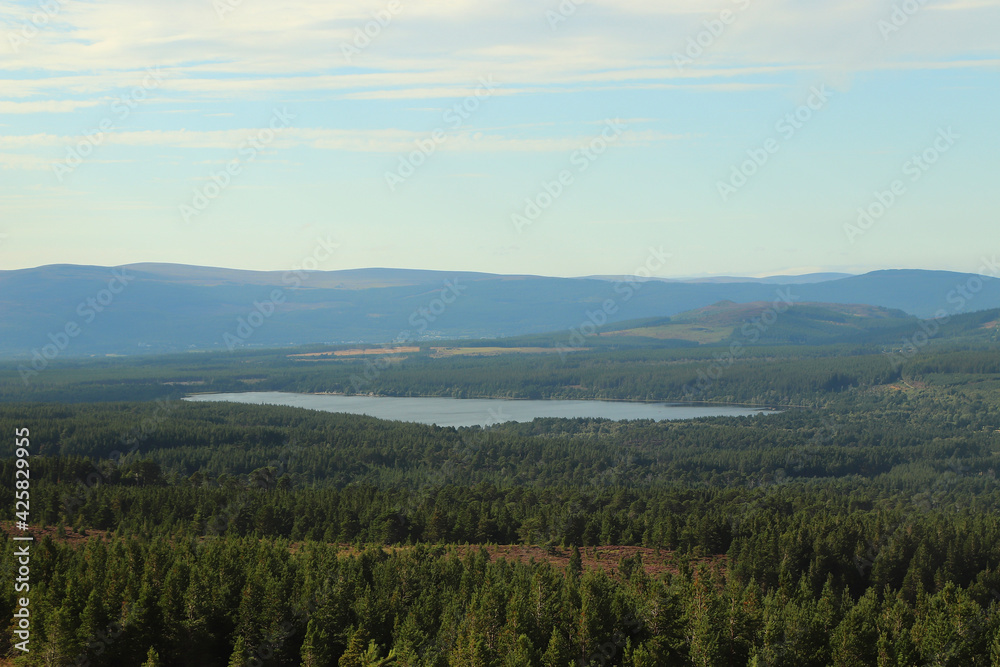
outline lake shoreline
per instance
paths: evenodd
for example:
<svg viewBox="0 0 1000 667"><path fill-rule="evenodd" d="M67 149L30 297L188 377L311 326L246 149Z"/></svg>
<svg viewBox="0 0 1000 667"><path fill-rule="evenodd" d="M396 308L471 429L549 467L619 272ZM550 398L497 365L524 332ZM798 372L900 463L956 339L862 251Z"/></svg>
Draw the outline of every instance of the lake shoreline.
<svg viewBox="0 0 1000 667"><path fill-rule="evenodd" d="M342 392L291 392L279 391L257 392L192 392L182 398L185 399L193 397L241 393L279 393L303 396L334 396L372 398L424 398L431 399L438 398L458 400L490 400L513 401L589 401L642 404L658 404L699 407L739 407L778 412L793 408L807 408L808 406L793 405L777 406L766 404L705 401L687 401L668 399L642 399L620 398L587 397L579 398L529 398L492 396L488 395L457 398L453 396L435 395L412 395L400 396L384 394L349 394Z"/></svg>
<svg viewBox="0 0 1000 667"><path fill-rule="evenodd" d="M586 399L539 399L424 397L402 397L321 393L269 392L256 391L194 394L182 399L191 402L226 402L246 404L283 406L337 413L357 414L381 419L455 427L486 426L510 422L526 423L539 419L605 419L613 421L651 420L656 421L686 420L707 417L737 417L775 414L777 409L769 407L751 407L729 404L684 404L653 401Z"/></svg>

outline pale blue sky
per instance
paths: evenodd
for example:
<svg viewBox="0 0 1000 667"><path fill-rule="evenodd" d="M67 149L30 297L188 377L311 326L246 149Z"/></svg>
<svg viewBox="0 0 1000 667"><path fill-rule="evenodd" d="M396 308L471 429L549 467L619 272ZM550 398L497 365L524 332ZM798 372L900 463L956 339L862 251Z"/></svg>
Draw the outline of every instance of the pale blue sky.
<svg viewBox="0 0 1000 667"><path fill-rule="evenodd" d="M339 251L319 268L331 270L372 266L562 275L630 273L646 261L653 246L673 254L659 275L763 274L909 267L973 271L997 249L1000 71L1000 0L912 0L891 28L895 1L793 2L787 0L685 1L617 0L559 1L413 3L220 0L52 2L45 11L37 2L6 2L0 10L0 270L64 262L107 265L153 261L285 270L313 254L318 238L335 238ZM902 194L866 229L844 229L898 180ZM738 188L719 194L750 152L768 159ZM526 225L526 198L545 204L561 171L569 184ZM578 150L596 140L608 149L591 160ZM679 63L691 39L705 44L700 55ZM907 162L926 151L937 161L923 169ZM797 109L805 121L796 126L778 124ZM366 25L373 36L367 45L355 37ZM400 162L421 163L410 175ZM85 139L104 125L100 141Z"/></svg>

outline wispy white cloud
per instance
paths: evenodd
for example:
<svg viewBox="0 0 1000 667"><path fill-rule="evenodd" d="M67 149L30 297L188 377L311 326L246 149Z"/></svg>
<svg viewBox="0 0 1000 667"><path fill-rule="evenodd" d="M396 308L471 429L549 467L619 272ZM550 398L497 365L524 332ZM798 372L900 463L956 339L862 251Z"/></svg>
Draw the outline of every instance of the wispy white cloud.
<svg viewBox="0 0 1000 667"><path fill-rule="evenodd" d="M51 169L51 165L49 161L41 157L29 154L7 153L0 152L0 169L27 170L40 170Z"/></svg>
<svg viewBox="0 0 1000 667"><path fill-rule="evenodd" d="M221 19L209 1L106 0L99 3L62 3L59 13L23 46L0 61L0 70L41 72L35 77L9 77L1 83L4 97L18 99L50 94L99 95L137 84L142 68L161 65L170 74L169 90L210 99L254 98L300 91L326 92L351 99L411 99L465 96L479 77L493 73L511 95L593 87L616 89L671 85L697 78L741 77L726 84L761 85L760 76L850 64L859 69L896 66L899 62L971 62L968 56L985 57L1000 54L994 32L1000 0L959 0L928 4L925 9L948 15L941 23L914 20L906 29L935 39L915 39L902 43L898 51L887 51L875 25L889 10L864 0L801 4L792 0L761 0L705 3L695 0L589 0L553 32L545 14L559 9L558 1L406 3L353 62L346 62L340 46L353 43L357 31L387 6L385 0L341 1L298 0L277 4L241 2ZM677 69L672 59L725 8L737 17L684 72ZM37 8L28 3L4 10L11 32Z"/></svg>
<svg viewBox="0 0 1000 667"><path fill-rule="evenodd" d="M953 122L967 140L922 187L921 201L934 201L962 230L934 247L951 243L950 258L967 251L967 238L988 238L996 206L988 182L997 147L988 112L996 98L1000 0L929 0L886 39L878 27L903 0L814 2L795 0L585 0L554 29L549 21L562 0L401 2L401 10L383 27L371 29L373 17L391 0L241 0L221 18L210 0L58 0L59 11L14 49L9 40L30 25L39 0L8 0L0 8L0 209L39 241L16 262L135 261L150 249L149 232L176 218L177 205L256 133L271 108L285 106L299 118L271 141L192 238L163 239L163 254L175 261L203 261L271 266L288 235L275 233L274 220L301 219L360 231L352 261L383 265L420 261L441 268L472 265L519 272L621 273L607 258L628 256L655 234L678 248L677 275L711 271L752 273L773 266L903 262L924 256L932 206L908 212L909 232L881 245L872 237L872 258L842 256L835 246L789 256L787 246L814 247L841 235L838 205L849 218L853 199L884 185L879 163L905 154L930 125ZM520 251L540 259L496 262L494 248L510 248L508 213L570 153L593 139L607 114L633 118L597 182L572 186L538 229L572 251L553 253L539 242ZM804 89L822 82L837 91L836 103L776 155L735 206L721 208L713 184L768 135L776 119L803 102ZM495 96L433 150L456 155L422 171L398 198L390 195L375 163L391 165L445 124L442 114L491 75L498 84ZM73 178L59 184L51 171L106 120L113 123ZM142 86L149 67L159 67L164 79L126 116L114 103ZM347 59L342 48L369 26L372 43ZM228 250L234 229L259 249ZM748 254L749 236L784 240ZM736 16L721 33L708 31L724 9ZM696 39L701 51L681 68L675 60ZM473 241L442 244L439 240L460 227ZM368 238L392 238L395 255L370 246ZM135 161L126 169L99 166L115 161ZM708 233L712 248L700 254Z"/></svg>
<svg viewBox="0 0 1000 667"><path fill-rule="evenodd" d="M937 10L952 11L962 11L974 9L1000 8L1000 0L953 0L949 2L943 2L927 5L925 9L933 11Z"/></svg>
<svg viewBox="0 0 1000 667"><path fill-rule="evenodd" d="M0 114L24 114L47 113L70 113L82 108L95 107L103 102L99 100L44 100L40 101L22 102L0 101Z"/></svg>
<svg viewBox="0 0 1000 667"><path fill-rule="evenodd" d="M285 148L305 146L322 150L374 153L396 153L413 150L416 141L427 138L427 133L395 129L377 130L352 130L316 128L289 128L282 131L268 147ZM102 145L138 147L164 147L190 149L235 149L260 132L259 128L245 128L211 131L163 130L123 132L109 132L101 138ZM573 150L588 143L592 138L588 135L554 138L529 138L508 136L478 131L464 131L449 134L446 142L441 145L442 151L493 152L498 151L531 152L556 152ZM0 135L0 149L18 149L71 146L80 141L81 137L40 133L31 135ZM652 130L625 130L620 139L621 145L646 145L657 142L688 139L688 135L674 135Z"/></svg>

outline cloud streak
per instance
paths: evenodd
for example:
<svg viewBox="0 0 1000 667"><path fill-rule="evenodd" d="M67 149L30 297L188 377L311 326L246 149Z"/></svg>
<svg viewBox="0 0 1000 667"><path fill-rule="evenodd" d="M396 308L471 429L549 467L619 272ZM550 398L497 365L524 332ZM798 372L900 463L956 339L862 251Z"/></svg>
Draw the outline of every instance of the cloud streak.
<svg viewBox="0 0 1000 667"><path fill-rule="evenodd" d="M744 0L712 3L590 0L554 35L543 18L556 2L442 3L407 4L352 68L343 63L340 47L383 6L380 2L317 2L302 0L277 5L241 3L221 22L209 2L194 0L160 3L149 0L113 0L99 3L64 3L60 12L23 49L0 60L0 70L40 72L32 77L15 76L2 80L2 96L17 99L49 94L101 95L134 84L137 71L157 65L167 70L173 91L209 99L314 91L358 99L435 98L464 95L470 83L489 72L504 82L508 95L577 87L630 88L657 83L677 85L682 79L740 77L742 85L767 83L753 77L853 63L859 68L892 67L904 62L966 61L1000 55L989 21L1000 19L1000 4L995 0L966 0L930 5L944 25L913 25L914 36L934 30L935 40L919 39L895 52L880 51L876 24L882 10L860 0L804 7L790 0ZM703 28L701 22L738 5L748 5L724 36L686 73L676 71L671 56ZM37 7L30 3L16 3L3 11L10 30L15 32Z"/></svg>
<svg viewBox="0 0 1000 667"><path fill-rule="evenodd" d="M312 128L288 128L273 143L274 148L309 147L313 149L369 153L395 153L412 150L416 141L425 138L427 133L395 129L383 130L351 130ZM215 149L232 150L246 141L247 137L259 132L259 127L210 131L164 130L123 132L110 132L102 137L102 145L148 148ZM557 138L526 138L484 133L479 131L463 131L452 134L443 150L469 152L561 152L575 149L589 141L589 135ZM0 135L0 149L26 149L70 146L81 140L82 136L65 136L42 133L30 135ZM658 142L683 140L690 137L682 134L675 135L652 130L630 131L623 132L621 145L642 146Z"/></svg>

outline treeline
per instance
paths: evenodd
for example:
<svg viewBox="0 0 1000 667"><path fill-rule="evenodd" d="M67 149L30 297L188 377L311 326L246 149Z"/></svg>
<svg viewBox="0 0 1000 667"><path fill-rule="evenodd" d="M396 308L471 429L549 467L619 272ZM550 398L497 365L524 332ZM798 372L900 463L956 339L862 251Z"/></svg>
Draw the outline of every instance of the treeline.
<svg viewBox="0 0 1000 667"><path fill-rule="evenodd" d="M996 391L997 356L992 345L976 338L927 338L914 345L916 328L906 336L878 345L869 343L826 345L752 345L738 338L720 344L680 348L668 346L617 349L607 336L590 339L601 344L599 349L565 347L562 353L514 354L480 357L433 357L427 344L418 352L403 355L306 360L288 355L317 348L125 358L54 360L38 373L25 375L27 362L0 362L0 402L65 403L176 400L191 392L286 391L384 395L519 398L598 398L639 400L737 402L764 405L819 405L842 394L912 379L947 386L984 382ZM510 341L475 341L503 345Z"/></svg>
<svg viewBox="0 0 1000 667"><path fill-rule="evenodd" d="M719 345L688 349L633 349L536 354L504 354L495 356L434 358L429 352L374 358L355 357L308 361L292 359L283 351L102 360L57 360L24 382L15 362L0 364L0 402L76 403L178 399L191 392L213 393L247 391L327 392L376 395L523 398L607 398L641 400L738 402L766 405L819 404L848 390L861 390L897 381L903 373L983 373L995 367L995 355L986 350L941 353L925 351L911 359L868 346L809 347L805 346L764 347ZM947 358L946 366L923 365L940 354Z"/></svg>

